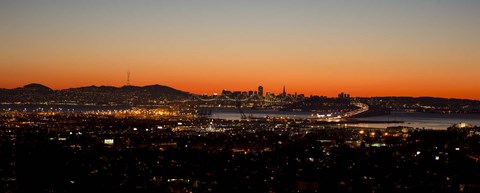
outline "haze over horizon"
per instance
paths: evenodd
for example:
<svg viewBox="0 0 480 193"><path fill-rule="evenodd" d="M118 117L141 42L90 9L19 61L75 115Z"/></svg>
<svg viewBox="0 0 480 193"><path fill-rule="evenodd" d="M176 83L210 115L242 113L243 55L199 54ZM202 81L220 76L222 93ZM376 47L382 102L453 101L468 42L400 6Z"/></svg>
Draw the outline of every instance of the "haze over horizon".
<svg viewBox="0 0 480 193"><path fill-rule="evenodd" d="M48 87L49 89L56 90L62 90L73 89L91 87L108 87L121 88L127 86L139 87L140 88L150 86L154 86L169 87L169 88L192 94L196 94L200 95L207 94L209 95L216 94L220 95L222 91L220 89L218 92L210 93L194 93L187 90L183 90L167 85L158 84L138 85L122 85L118 86L110 85L85 85L76 87L60 88L58 89L52 88L47 85L39 83L31 83L19 87L11 88L0 88L1 89L16 89L26 87L33 85L42 86ZM395 95L384 95L380 96L350 96L354 98L359 97L361 98L366 97L407 97L420 98L425 97L440 98L449 99L470 100L476 100L480 101L479 99L457 98L442 97L434 96L415 96L399 95L393 96ZM232 91L256 91L256 89L242 90L229 89L225 89L225 90ZM269 90L265 90L265 92L271 92L276 95L281 95L282 91L277 92L273 92ZM287 94L303 94L305 93L287 92ZM326 97L337 97L337 95L328 96ZM323 95L319 94L321 95L312 95L315 96L325 96L327 95ZM349 93L344 93L347 94ZM305 95L308 96L310 95Z"/></svg>
<svg viewBox="0 0 480 193"><path fill-rule="evenodd" d="M461 0L457 1L388 1L372 0L359 2L347 1L285 1L281 0L251 1L129 1L125 0L109 1L57 1L29 0L21 1L7 0L0 3L0 88L16 88L31 83L38 83L57 89L95 85L124 86L127 80L127 71L131 71L131 84L140 86L158 84L198 94L219 92L223 89L236 90L254 90L260 85L264 86L266 91L280 93L284 84L288 93L299 93L330 96L343 92L356 96L428 96L450 98L480 99L480 87L478 75L480 71L480 1Z"/></svg>

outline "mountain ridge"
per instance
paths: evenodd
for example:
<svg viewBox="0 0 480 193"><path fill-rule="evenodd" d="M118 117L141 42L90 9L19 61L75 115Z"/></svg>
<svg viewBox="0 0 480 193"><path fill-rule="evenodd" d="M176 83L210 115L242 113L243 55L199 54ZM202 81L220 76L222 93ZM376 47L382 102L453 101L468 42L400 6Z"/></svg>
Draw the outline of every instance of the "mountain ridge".
<svg viewBox="0 0 480 193"><path fill-rule="evenodd" d="M68 101L74 99L80 100L86 102L88 101L93 102L98 99L104 102L118 101L113 98L122 98L122 100L126 100L129 98L121 95L127 95L131 98L140 98L144 100L171 100L190 97L195 94L173 88L165 85L155 84L140 86L128 85L120 86L98 85L94 85L61 89L53 89L45 85L38 83L32 83L16 88L0 88L0 102L27 102L50 101ZM429 103L436 103L439 101L473 101L478 102L480 100L457 98L452 98L429 96L420 96L416 97L410 96L374 96L370 97L354 97L358 99L377 99L401 101L407 100L405 102L419 101Z"/></svg>
<svg viewBox="0 0 480 193"><path fill-rule="evenodd" d="M189 97L193 94L167 86L157 84L144 86L124 86L120 87L101 85L103 86L98 86L94 85L81 87L54 90L44 85L37 83L32 83L24 86L11 89L0 89L0 102L13 102L28 103L51 102L61 103L68 102L74 102L82 104L86 103L103 104L120 104L125 105L155 103L162 101L184 99Z"/></svg>

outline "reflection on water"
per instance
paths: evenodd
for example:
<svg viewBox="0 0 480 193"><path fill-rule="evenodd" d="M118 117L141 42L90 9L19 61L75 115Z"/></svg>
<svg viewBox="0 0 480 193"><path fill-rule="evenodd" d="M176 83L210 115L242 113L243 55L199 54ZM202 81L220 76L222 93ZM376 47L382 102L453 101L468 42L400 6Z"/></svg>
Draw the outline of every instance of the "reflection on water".
<svg viewBox="0 0 480 193"><path fill-rule="evenodd" d="M369 121L401 121L405 123L374 123L348 124L354 126L365 127L384 128L392 126L399 126L399 125L412 127L414 128L437 129L446 129L454 124L462 122L467 123L474 125L480 125L480 114L444 114L422 113L400 112L394 112L389 115L378 116L362 118L358 118L358 120Z"/></svg>
<svg viewBox="0 0 480 193"><path fill-rule="evenodd" d="M394 126L406 126L415 128L436 129L445 129L457 123L468 123L474 125L480 125L480 114L444 114L422 113L400 112L394 112L388 115L360 118L356 119L362 121L376 121L380 122L399 121L404 123L369 123L347 124L347 126L367 127L378 128L384 128ZM243 110L246 116L252 116L256 118L263 118L267 116L272 117L306 118L313 118L314 113L306 112L290 112L267 110ZM241 114L239 110L231 109L216 109L212 111L212 118L226 119L233 120L237 120L241 118Z"/></svg>
<svg viewBox="0 0 480 193"><path fill-rule="evenodd" d="M474 125L480 126L480 114L444 114L422 113L400 112L394 112L388 115L361 118L357 118L357 120L364 121L376 121L380 122L399 121L404 123L368 123L348 124L348 126L368 127L379 128L384 128L392 126L406 126L415 128L438 129L445 129L457 123L468 123ZM0 105L0 110L37 111L52 110L62 112L78 112L91 111L114 110L124 110L129 109L132 107L122 106L113 107L109 106L97 106L75 105ZM305 112L293 112L269 110L263 110L241 109L245 116L257 118L274 117L303 118L315 118L317 113ZM237 120L241 119L241 111L238 109L230 109L218 108L212 110L211 117L214 118L232 120ZM322 115L327 113L318 113Z"/></svg>
<svg viewBox="0 0 480 193"><path fill-rule="evenodd" d="M299 118L312 118L313 113L307 112L290 112L286 111L266 110L260 110L242 109L242 111L245 115L245 116L257 118L274 117L278 117ZM237 120L241 119L241 114L240 110L236 109L219 109L221 108L212 110L212 118L221 119L233 120Z"/></svg>

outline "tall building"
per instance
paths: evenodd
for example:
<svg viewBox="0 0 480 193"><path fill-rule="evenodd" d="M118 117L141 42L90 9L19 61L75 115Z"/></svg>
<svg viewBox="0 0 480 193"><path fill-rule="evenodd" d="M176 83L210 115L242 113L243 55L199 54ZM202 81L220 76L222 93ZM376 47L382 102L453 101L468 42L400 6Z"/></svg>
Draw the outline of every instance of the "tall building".
<svg viewBox="0 0 480 193"><path fill-rule="evenodd" d="M259 96L263 96L263 86L259 86L258 89L258 94Z"/></svg>
<svg viewBox="0 0 480 193"><path fill-rule="evenodd" d="M228 90L224 90L226 89L222 90L222 95L225 95L223 96L227 95L228 96L232 94L232 92Z"/></svg>
<svg viewBox="0 0 480 193"><path fill-rule="evenodd" d="M339 94L338 93L338 98L345 99L349 99L350 98L350 94L347 94L343 92Z"/></svg>
<svg viewBox="0 0 480 193"><path fill-rule="evenodd" d="M282 95L284 97L287 95L286 92L285 86L283 86L283 90Z"/></svg>
<svg viewBox="0 0 480 193"><path fill-rule="evenodd" d="M274 93L266 92L265 98L267 99L265 100L273 100L275 97Z"/></svg>

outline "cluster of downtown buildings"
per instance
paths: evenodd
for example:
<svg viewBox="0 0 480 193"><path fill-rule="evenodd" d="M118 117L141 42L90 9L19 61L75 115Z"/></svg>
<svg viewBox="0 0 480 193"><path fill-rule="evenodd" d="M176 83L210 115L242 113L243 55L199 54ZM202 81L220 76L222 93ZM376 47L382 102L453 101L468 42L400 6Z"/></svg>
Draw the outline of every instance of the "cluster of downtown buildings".
<svg viewBox="0 0 480 193"><path fill-rule="evenodd" d="M298 93L291 94L287 94L287 93L284 85L283 90L283 92L277 95L271 92L267 92L265 91L263 86L259 86L257 90L241 91L232 91L224 89L221 93L222 96L227 96L233 98L257 97L262 97L267 99L280 98L290 97L291 98L305 98L305 94L296 94ZM213 96L218 96L218 93L214 93Z"/></svg>

